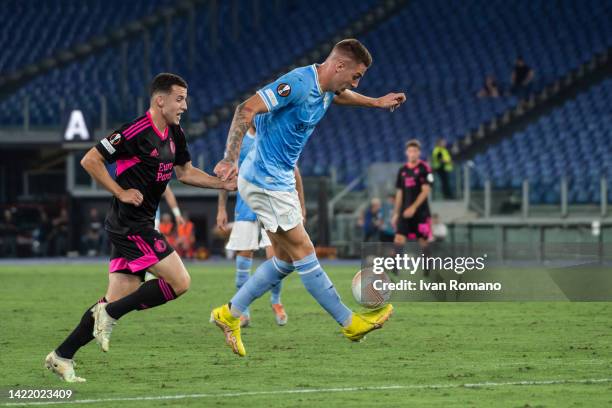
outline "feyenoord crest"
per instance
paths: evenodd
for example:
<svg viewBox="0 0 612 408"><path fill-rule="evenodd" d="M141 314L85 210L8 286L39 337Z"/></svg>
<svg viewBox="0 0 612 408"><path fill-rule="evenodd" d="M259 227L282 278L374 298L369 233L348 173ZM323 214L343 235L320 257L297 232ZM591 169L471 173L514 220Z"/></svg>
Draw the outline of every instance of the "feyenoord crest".
<svg viewBox="0 0 612 408"><path fill-rule="evenodd" d="M170 149L173 155L175 152L175 145L172 139L170 139Z"/></svg>
<svg viewBox="0 0 612 408"><path fill-rule="evenodd" d="M278 95L282 97L286 97L290 95L291 89L290 85L286 83L282 83L278 85L277 90Z"/></svg>
<svg viewBox="0 0 612 408"><path fill-rule="evenodd" d="M160 253L165 251L167 247L165 241L158 239L157 238L154 242L154 247L156 252Z"/></svg>

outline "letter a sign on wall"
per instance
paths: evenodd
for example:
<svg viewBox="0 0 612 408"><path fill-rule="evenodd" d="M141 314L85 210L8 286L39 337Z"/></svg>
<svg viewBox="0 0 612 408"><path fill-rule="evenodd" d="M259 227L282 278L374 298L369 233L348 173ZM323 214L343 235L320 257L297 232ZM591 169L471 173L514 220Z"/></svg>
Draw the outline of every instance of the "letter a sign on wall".
<svg viewBox="0 0 612 408"><path fill-rule="evenodd" d="M64 135L64 141L73 141L76 139L85 140L89 140L90 136L82 111L78 110L73 110L70 115L66 129Z"/></svg>

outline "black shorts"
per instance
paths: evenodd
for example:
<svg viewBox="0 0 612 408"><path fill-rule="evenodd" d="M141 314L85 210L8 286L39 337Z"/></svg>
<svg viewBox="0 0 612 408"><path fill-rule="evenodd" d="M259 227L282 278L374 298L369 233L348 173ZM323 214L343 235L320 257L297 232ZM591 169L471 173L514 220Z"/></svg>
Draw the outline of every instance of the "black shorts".
<svg viewBox="0 0 612 408"><path fill-rule="evenodd" d="M398 222L396 233L404 236L409 240L416 240L421 238L429 241L432 235L431 224L431 218L428 216L420 216L416 215L411 218L400 218Z"/></svg>
<svg viewBox="0 0 612 408"><path fill-rule="evenodd" d="M163 235L153 228L146 228L133 233L119 234L107 231L111 245L111 251L109 269L109 273L125 273L140 276L143 281L147 269L171 254L174 250L168 243Z"/></svg>

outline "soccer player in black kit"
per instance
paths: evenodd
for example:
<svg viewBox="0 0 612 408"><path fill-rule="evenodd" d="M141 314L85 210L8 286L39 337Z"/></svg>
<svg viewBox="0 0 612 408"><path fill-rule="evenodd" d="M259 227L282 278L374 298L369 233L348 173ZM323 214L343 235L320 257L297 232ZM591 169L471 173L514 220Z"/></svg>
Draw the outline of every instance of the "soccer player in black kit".
<svg viewBox="0 0 612 408"><path fill-rule="evenodd" d="M431 238L431 223L428 197L433 181L433 177L430 166L424 161L420 159L421 147L418 140L412 139L406 143L406 153L407 163L399 169L396 181L396 193L393 217L393 224L396 229L394 243L397 249L401 248L407 240L413 241L417 240L423 252L427 256L428 243Z"/></svg>
<svg viewBox="0 0 612 408"><path fill-rule="evenodd" d="M82 382L86 380L75 375L73 357L77 350L95 338L104 352L108 351L111 332L117 320L129 312L159 306L185 293L190 285L190 276L178 255L154 226L155 213L174 169L180 182L197 187L236 190L236 180L227 182L193 167L183 131L179 124L182 113L187 110L187 83L175 74L163 73L155 77L150 86L150 109L145 115L119 128L86 153L81 164L95 180L113 194L110 208L105 221L105 228L112 246L109 269L109 285L104 297L87 309L80 322L64 342L45 358L46 367L67 382ZM112 178L105 167L105 163L116 163L116 180ZM143 282L146 271L153 273L158 278Z"/></svg>

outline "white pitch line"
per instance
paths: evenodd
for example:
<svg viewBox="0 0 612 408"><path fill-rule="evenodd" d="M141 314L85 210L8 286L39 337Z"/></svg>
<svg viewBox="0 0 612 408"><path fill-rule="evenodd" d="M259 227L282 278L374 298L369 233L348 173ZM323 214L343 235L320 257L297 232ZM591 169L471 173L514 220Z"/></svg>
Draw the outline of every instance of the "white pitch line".
<svg viewBox="0 0 612 408"><path fill-rule="evenodd" d="M594 379L578 379L544 380L497 382L467 383L459 384L420 384L359 387L323 388L313 389L299 389L221 393L209 393L140 397L125 397L94 399L51 401L21 402L12 402L1 404L5 406L25 406L71 404L89 404L111 402L150 401L213 398L240 397L249 396L295 394L328 393L373 391L423 389L481 388L512 386L528 386L574 384L591 384L612 383L612 378L598 378Z"/></svg>

